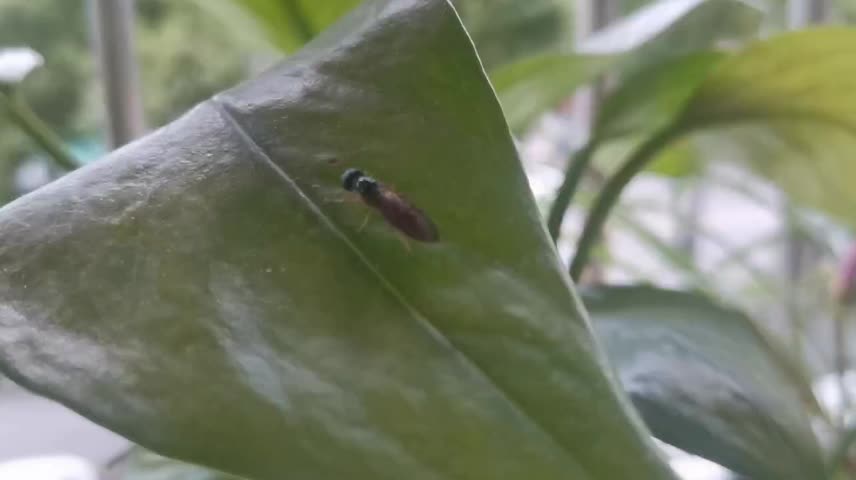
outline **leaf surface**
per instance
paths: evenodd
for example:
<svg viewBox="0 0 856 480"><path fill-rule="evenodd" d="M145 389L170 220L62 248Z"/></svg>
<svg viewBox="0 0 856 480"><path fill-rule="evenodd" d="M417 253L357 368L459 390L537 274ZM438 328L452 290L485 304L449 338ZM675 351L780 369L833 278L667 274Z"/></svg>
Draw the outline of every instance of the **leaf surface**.
<svg viewBox="0 0 856 480"><path fill-rule="evenodd" d="M14 380L61 402L156 452L250 478L451 479L514 478L553 479L672 478L635 414L611 378L540 219L498 103L454 9L442 0L388 0L367 2L278 67L203 104L170 125L1 209L0 217L0 368ZM363 204L346 201L339 177L346 168L362 168L424 210L440 228L440 242L404 244L398 231Z"/></svg>

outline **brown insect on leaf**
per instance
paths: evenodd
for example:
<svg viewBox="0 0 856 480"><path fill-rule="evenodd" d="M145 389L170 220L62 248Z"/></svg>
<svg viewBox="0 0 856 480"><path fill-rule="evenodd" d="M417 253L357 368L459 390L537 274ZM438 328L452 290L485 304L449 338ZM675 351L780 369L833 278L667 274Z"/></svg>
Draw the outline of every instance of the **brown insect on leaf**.
<svg viewBox="0 0 856 480"><path fill-rule="evenodd" d="M412 204L401 195L375 179L366 175L362 171L355 169L347 169L342 176L342 184L345 190L359 194L363 202L377 210L391 226L413 239L423 242L437 242L440 237L436 226L426 213Z"/></svg>

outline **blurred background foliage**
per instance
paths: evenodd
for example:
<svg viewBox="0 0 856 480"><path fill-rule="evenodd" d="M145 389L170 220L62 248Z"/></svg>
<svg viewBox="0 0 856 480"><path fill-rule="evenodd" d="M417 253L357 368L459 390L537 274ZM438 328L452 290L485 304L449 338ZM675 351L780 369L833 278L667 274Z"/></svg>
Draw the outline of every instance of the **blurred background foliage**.
<svg viewBox="0 0 856 480"><path fill-rule="evenodd" d="M36 113L66 141L81 161L90 161L104 153L103 138L104 106L92 53L85 0L0 0L0 46L29 46L46 57L44 66L34 71L21 86L21 92ZM224 34L221 22L204 13L193 1L139 0L137 4L137 46L146 119L151 126L162 125L202 100L246 77L251 61L261 54L249 55L245 45ZM5 160L0 167L0 196L5 202L15 195L12 172L18 164L39 153L36 147L15 128L0 128L0 157Z"/></svg>

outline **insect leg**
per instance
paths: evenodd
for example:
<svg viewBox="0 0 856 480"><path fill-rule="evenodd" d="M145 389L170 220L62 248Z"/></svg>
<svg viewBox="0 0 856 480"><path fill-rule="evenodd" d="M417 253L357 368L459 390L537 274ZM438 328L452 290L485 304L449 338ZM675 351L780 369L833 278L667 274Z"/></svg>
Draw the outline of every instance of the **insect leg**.
<svg viewBox="0 0 856 480"><path fill-rule="evenodd" d="M412 248L411 248L409 240L403 235L399 233L396 234L396 235L403 245L407 251L408 253L412 253Z"/></svg>
<svg viewBox="0 0 856 480"><path fill-rule="evenodd" d="M367 213L365 217L365 218L360 226L357 230L358 233L362 231L367 225L369 221L370 215L370 213Z"/></svg>

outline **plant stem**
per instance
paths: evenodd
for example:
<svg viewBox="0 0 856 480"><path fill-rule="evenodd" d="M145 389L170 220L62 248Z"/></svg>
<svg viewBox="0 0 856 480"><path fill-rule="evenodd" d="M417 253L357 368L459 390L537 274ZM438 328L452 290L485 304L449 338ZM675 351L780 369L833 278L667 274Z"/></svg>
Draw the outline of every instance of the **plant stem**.
<svg viewBox="0 0 856 480"><path fill-rule="evenodd" d="M588 215L580 238L577 246L577 250L570 267L570 274L574 282L578 280L588 262L592 250L609 215L627 184L669 143L684 132L675 123L658 131L650 137L633 152L627 161L607 182L595 200L594 204Z"/></svg>
<svg viewBox="0 0 856 480"><path fill-rule="evenodd" d="M61 139L49 128L14 90L0 91L0 107L7 112L9 118L37 144L46 153L51 157L57 166L68 171L76 169L78 165L72 156L65 147Z"/></svg>
<svg viewBox="0 0 856 480"><path fill-rule="evenodd" d="M284 6L288 11L289 17L292 26L299 35L304 43L309 42L316 34L316 32L297 0L286 0L282 2Z"/></svg>
<svg viewBox="0 0 856 480"><path fill-rule="evenodd" d="M847 307L841 303L838 303L833 316L834 354L835 369L841 402L839 412L841 425L846 427L846 422L847 414L851 406L851 399L849 393L847 382L847 338L846 319Z"/></svg>
<svg viewBox="0 0 856 480"><path fill-rule="evenodd" d="M562 185L558 189L553 203L550 209L547 222L548 230L555 243L559 237L564 217L567 210L572 201L581 180L588 166L589 166L598 142L593 139L591 139L581 148L572 152Z"/></svg>

